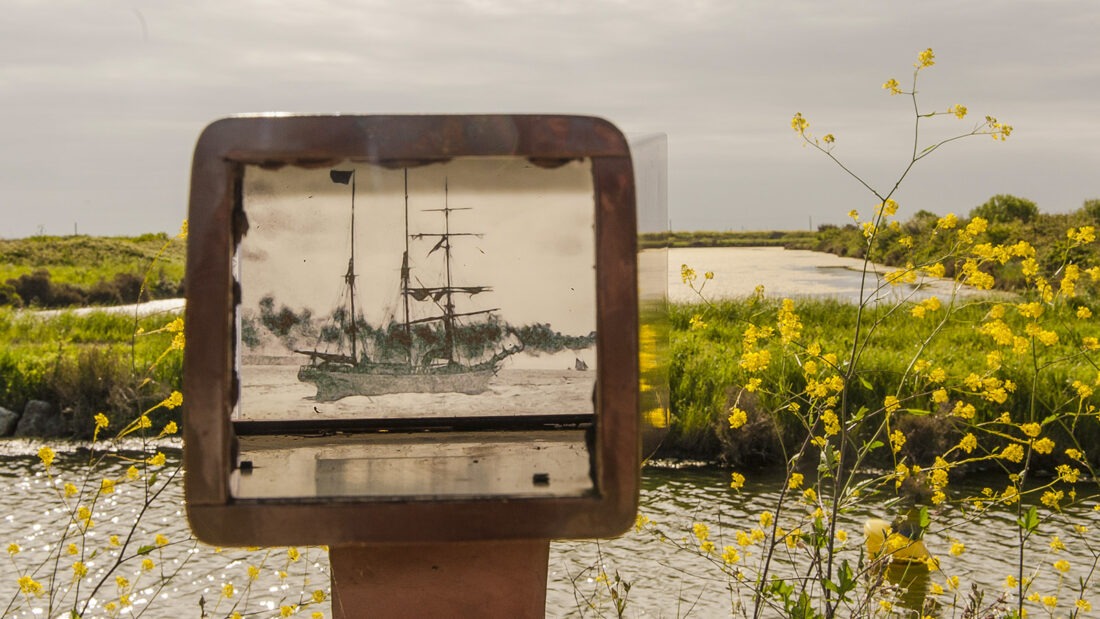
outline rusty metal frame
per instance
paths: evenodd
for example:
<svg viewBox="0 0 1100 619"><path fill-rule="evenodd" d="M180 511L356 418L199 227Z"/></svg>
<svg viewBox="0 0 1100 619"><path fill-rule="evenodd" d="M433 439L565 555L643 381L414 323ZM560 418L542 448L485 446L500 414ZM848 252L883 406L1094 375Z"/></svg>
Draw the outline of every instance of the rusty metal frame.
<svg viewBox="0 0 1100 619"><path fill-rule="evenodd" d="M223 119L208 126L199 138L194 155L190 194L184 387L186 410L184 433L185 497L190 524L197 538L215 545L279 545L435 542L476 540L604 537L620 534L632 524L637 508L640 467L638 404L638 294L637 290L635 190L631 158L625 138L610 122L592 117L547 115L473 115L469 116L263 116ZM564 499L468 499L441 501L295 500L239 500L231 497L227 480L234 464L237 436L230 416L239 387L234 371L235 306L239 299L230 264L244 224L239 216L240 182L244 165L320 167L347 160L398 167L462 156L522 156L539 165L552 166L577 158L591 158L595 193L597 308L596 436L593 453L597 491L590 496Z"/></svg>

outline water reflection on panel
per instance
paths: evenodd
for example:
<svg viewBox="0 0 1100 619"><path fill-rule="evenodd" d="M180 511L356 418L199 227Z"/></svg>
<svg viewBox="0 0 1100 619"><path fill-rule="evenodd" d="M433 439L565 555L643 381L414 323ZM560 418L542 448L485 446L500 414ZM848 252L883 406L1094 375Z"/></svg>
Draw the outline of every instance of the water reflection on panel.
<svg viewBox="0 0 1100 619"><path fill-rule="evenodd" d="M288 497L380 497L430 500L487 496L532 497L580 496L593 488L583 430L518 432L402 433L317 438L276 436L242 438L242 448L248 456L230 480L237 498Z"/></svg>

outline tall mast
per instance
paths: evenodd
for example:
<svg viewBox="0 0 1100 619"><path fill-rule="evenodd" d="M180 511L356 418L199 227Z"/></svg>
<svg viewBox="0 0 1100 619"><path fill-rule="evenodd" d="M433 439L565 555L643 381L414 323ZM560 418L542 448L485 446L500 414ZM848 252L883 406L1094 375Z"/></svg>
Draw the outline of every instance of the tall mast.
<svg viewBox="0 0 1100 619"><path fill-rule="evenodd" d="M358 365L357 344L357 327L355 305L356 292L355 291L355 274L354 270L355 258L355 210L354 206L355 190L355 178L354 171L352 171L351 184L351 248L347 280L348 278L350 296L351 326L350 330L351 338L351 357Z"/></svg>
<svg viewBox="0 0 1100 619"><path fill-rule="evenodd" d="M452 269L451 236L483 236L477 233L450 232L450 213L470 208L449 208L449 183L445 177L445 198L444 209L424 209L425 212L442 212L444 216L444 229L442 233L417 233L409 238L420 239L427 237L439 237L438 243L429 251L429 255L440 249L444 250L444 257L446 273L446 281L442 287L419 287L409 289L408 294L418 301L424 301L429 297L442 309L442 315L418 320L410 320L409 324L415 324L442 320L444 331L444 348L446 360L450 363L455 363L455 342L456 318L488 313L495 310L479 310L471 312L459 313L455 312L454 296L455 292L473 295L490 290L484 286L467 286L455 287L453 283Z"/></svg>
<svg viewBox="0 0 1100 619"><path fill-rule="evenodd" d="M444 313L444 341L448 362L454 363L454 331L455 321L452 282L451 253L449 222L449 195L448 180L445 176L445 205L443 210L445 218L445 227L443 239L443 246L445 254L446 282Z"/></svg>
<svg viewBox="0 0 1100 619"><path fill-rule="evenodd" d="M409 229L408 206L408 171L405 167L404 172L404 208L405 230L404 237L405 247L401 271L402 292L404 311L404 330L405 334L407 363L412 366L412 346L410 320L409 305Z"/></svg>
<svg viewBox="0 0 1100 619"><path fill-rule="evenodd" d="M351 200L350 233L351 248L348 269L344 277L349 291L350 319L350 326L346 329L350 336L351 342L351 358L356 365L359 361L357 353L357 330L355 304L355 283L356 275L354 270L355 258L355 210L354 206L355 190L355 169L349 171L341 170L330 170L330 178L334 183L351 185Z"/></svg>

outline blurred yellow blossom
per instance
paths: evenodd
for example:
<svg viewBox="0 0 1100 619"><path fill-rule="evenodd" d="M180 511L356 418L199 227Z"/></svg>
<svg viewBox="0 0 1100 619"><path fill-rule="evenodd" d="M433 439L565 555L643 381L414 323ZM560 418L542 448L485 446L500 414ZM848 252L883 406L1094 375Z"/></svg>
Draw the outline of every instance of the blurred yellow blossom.
<svg viewBox="0 0 1100 619"><path fill-rule="evenodd" d="M794 131L800 135L803 135L806 129L808 129L809 125L808 121L803 117L801 113L796 113L791 121L791 126Z"/></svg>
<svg viewBox="0 0 1100 619"><path fill-rule="evenodd" d="M50 468L56 456L56 452L51 448L47 446L43 446L38 450L37 454L46 469Z"/></svg>
<svg viewBox="0 0 1100 619"><path fill-rule="evenodd" d="M730 414L728 418L729 425L733 429L737 429L743 426L747 421L747 412L735 406L730 408Z"/></svg>
<svg viewBox="0 0 1100 619"><path fill-rule="evenodd" d="M930 47L918 54L918 61L914 66L918 69L929 67L935 64L933 51Z"/></svg>
<svg viewBox="0 0 1100 619"><path fill-rule="evenodd" d="M736 472L731 473L731 478L730 487L733 489L741 489L745 482L745 478L743 474Z"/></svg>

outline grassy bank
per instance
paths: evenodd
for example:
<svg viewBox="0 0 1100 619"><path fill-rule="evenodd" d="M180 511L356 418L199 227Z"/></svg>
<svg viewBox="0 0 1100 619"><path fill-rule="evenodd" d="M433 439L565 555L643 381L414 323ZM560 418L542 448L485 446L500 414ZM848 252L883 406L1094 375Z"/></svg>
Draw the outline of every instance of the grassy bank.
<svg viewBox="0 0 1100 619"><path fill-rule="evenodd" d="M786 410L795 401L779 394L802 393L808 380L804 359L775 350L760 389L751 393L744 390L751 376L740 364L745 326L775 324L778 303L751 299L704 306L683 305L672 307L671 383L673 423L661 455L722 460L739 467L765 466L783 460L783 446L791 447L805 438L806 432ZM91 429L95 412L131 418L136 408L155 403L180 386L182 360L178 350L160 359L174 336L163 329L173 317L148 317L135 321L132 316L98 313L82 316L66 313L49 318L0 308L0 405L19 411L28 399L46 399L70 410L76 427ZM903 453L916 462L926 461L960 438L951 410L957 401L973 404L977 422L990 423L1006 411L1015 420L1030 420L1032 393L1039 411L1061 410L1074 405L1073 380L1094 383L1097 369L1086 363L1061 365L1036 377L1031 359L1005 354L996 375L1017 385L1002 403L989 401L966 389L950 389L948 403L933 402L934 386L927 377L934 367L915 374L908 365L924 339L937 327L940 333L923 351L957 384L974 372L985 374L988 353L996 347L979 329L994 302L961 307L941 326L933 316L918 321L906 311L872 310L865 324L878 321L875 344L864 353L859 379L846 387L854 409L874 410L903 383L906 392L920 394L901 403L910 412L901 416L901 427L910 438ZM855 325L857 307L839 302L802 300L795 307L804 324L803 339L844 360ZM1073 312L1064 308L1055 319L1073 325L1076 336L1044 350L1040 364L1075 353L1086 337L1100 337L1100 324L1077 319ZM1087 418L1075 428L1055 429L1058 444L1081 443L1095 462L1100 456L1100 429L1095 418ZM749 412L750 420L742 430L730 431L727 416L733 403ZM692 326L693 317L699 317L706 326Z"/></svg>
<svg viewBox="0 0 1100 619"><path fill-rule="evenodd" d="M918 394L900 402L904 410L897 425L909 438L901 454L914 462L926 462L960 440L962 423L952 412L958 402L974 406L975 422L991 424L1006 411L1013 420L1042 422L1049 413L1083 405L1073 386L1075 379L1092 386L1098 370L1088 362L1055 365L1037 374L1036 370L1080 351L1089 337L1100 337L1100 327L1095 321L1078 319L1072 308L1060 308L1054 320L1073 327L1074 337L1063 337L1056 346L1043 347L1036 358L1004 351L996 371L990 369L989 352L1000 348L981 329L995 303L991 301L956 309L947 321L941 323L944 311L916 320L907 307L871 309L863 318L865 326L877 323L873 344L863 351L857 378L845 386L851 410L881 410L885 397L901 393ZM681 305L673 308L671 388L672 429L661 450L664 455L723 460L735 466L752 467L782 462L784 445L793 452L808 433L788 411L793 406L806 406L795 394L803 393L809 380L827 370L808 371L810 356L797 346L784 352L778 340L768 346L773 361L763 374L748 372L741 364L746 326L777 325L778 302L751 299L704 306ZM794 308L804 324L801 342L820 345L823 354L834 353L841 368L847 361L858 312L854 305L823 301L799 301ZM1100 460L1100 425L1094 415L1074 427L1052 428L1057 445L1081 445L1093 461ZM1011 381L1015 387L1000 403L982 397L984 389L961 386L971 374ZM949 400L935 403L934 392L940 385L929 378L937 367L946 373ZM739 430L731 432L727 418L733 404L748 412L748 422ZM935 364L926 368L909 366L923 344L922 358L935 360ZM752 392L745 389L752 377L763 378L760 388ZM1006 315L1008 326L1023 331L1022 320ZM881 449L881 466L891 465L890 449ZM922 342L936 329L939 333L926 346ZM1100 403L1094 396L1084 402L1083 406ZM883 436L866 436L863 441L882 440Z"/></svg>
<svg viewBox="0 0 1100 619"><path fill-rule="evenodd" d="M30 399L44 400L58 406L65 415L71 415L71 424L80 438L90 437L94 427L93 416L103 411L113 422L132 419L135 414L166 397L171 391L180 389L182 373L182 353L176 349L169 351L175 334L164 328L174 320L175 316L153 316L137 319L132 316L95 312L85 315L66 312L52 316L0 307L0 406L19 412ZM168 411L158 411L157 416L166 416Z"/></svg>
<svg viewBox="0 0 1100 619"><path fill-rule="evenodd" d="M818 242L818 233L810 231L743 231L739 232L727 231L675 231L665 234L648 233L641 235L640 244L644 247L661 246L667 237L668 247L747 247L776 246L791 249L812 249Z"/></svg>
<svg viewBox="0 0 1100 619"><path fill-rule="evenodd" d="M139 291L145 287L141 299L177 297L182 291L185 255L185 243L174 242L164 233L132 237L40 236L21 239L0 239L0 305L17 306L62 307L90 304L103 305L132 303L139 301Z"/></svg>

